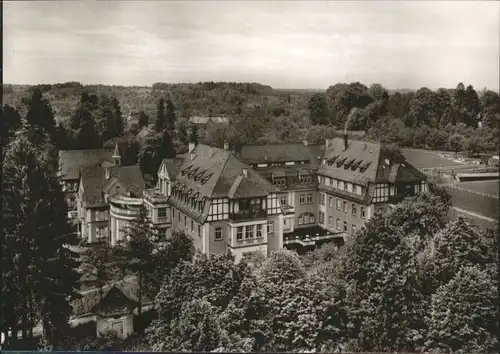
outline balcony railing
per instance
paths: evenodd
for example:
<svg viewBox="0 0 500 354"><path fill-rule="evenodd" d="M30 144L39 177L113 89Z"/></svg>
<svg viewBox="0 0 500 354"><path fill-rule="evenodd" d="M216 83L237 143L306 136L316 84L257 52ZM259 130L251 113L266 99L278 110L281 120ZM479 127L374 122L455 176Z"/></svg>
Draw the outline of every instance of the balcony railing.
<svg viewBox="0 0 500 354"><path fill-rule="evenodd" d="M237 213L230 213L229 215L229 219L234 221L249 220L258 219L267 217L267 211L265 210L250 210L246 211L241 211Z"/></svg>
<svg viewBox="0 0 500 354"><path fill-rule="evenodd" d="M396 194L398 195L389 196L388 198L388 202L394 204L396 204L404 200L407 196L403 194Z"/></svg>

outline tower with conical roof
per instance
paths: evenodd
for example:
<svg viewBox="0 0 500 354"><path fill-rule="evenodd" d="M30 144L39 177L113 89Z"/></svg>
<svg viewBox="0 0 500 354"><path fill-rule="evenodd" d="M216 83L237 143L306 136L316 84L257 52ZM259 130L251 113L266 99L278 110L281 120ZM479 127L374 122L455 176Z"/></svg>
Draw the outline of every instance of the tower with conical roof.
<svg viewBox="0 0 500 354"><path fill-rule="evenodd" d="M120 151L118 145L118 144L116 141L114 152L112 157L114 162L115 166L121 166L121 156Z"/></svg>

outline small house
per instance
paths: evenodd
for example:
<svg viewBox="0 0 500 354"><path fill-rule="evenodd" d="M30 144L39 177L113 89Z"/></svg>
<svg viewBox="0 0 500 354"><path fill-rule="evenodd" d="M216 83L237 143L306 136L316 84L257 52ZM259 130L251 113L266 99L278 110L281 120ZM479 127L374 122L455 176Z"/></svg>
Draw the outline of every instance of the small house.
<svg viewBox="0 0 500 354"><path fill-rule="evenodd" d="M102 300L93 307L90 312L96 316L97 337L102 336L105 332L112 331L116 333L119 338L124 339L131 335L134 331L133 325L134 311L138 306L138 302L126 293L128 291L117 285L113 285L105 295Z"/></svg>

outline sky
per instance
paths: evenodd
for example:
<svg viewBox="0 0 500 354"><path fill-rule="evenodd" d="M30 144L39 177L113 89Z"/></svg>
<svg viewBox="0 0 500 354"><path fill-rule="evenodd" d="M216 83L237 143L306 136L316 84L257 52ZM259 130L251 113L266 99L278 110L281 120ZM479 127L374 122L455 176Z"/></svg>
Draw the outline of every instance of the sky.
<svg viewBox="0 0 500 354"><path fill-rule="evenodd" d="M217 81L256 82L278 88L298 88L323 89L340 82L380 83L390 89L455 87L460 82L471 84L478 90L486 87L499 91L500 1L267 1L7 1L3 3L3 78L5 83L32 84L78 81L84 84L128 85L150 86L155 82L184 82Z"/></svg>

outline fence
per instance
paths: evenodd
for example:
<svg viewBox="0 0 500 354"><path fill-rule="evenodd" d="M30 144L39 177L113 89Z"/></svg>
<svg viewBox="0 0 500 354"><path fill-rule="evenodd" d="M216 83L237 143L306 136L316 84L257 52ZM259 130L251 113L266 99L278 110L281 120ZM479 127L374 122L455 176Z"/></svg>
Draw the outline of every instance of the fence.
<svg viewBox="0 0 500 354"><path fill-rule="evenodd" d="M444 187L449 194L451 195L453 206L490 218L498 220L499 196L485 191L474 191L460 187L458 182L451 178L441 173L427 173L429 179L438 185Z"/></svg>

